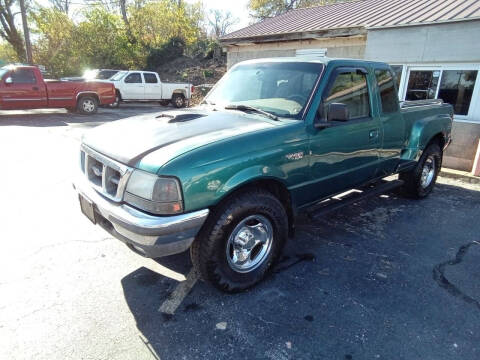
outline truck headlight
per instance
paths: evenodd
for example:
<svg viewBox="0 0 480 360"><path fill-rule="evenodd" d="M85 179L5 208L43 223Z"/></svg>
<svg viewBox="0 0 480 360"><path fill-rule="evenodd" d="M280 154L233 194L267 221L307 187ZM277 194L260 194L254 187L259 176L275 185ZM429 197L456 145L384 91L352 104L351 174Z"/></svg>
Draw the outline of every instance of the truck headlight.
<svg viewBox="0 0 480 360"><path fill-rule="evenodd" d="M134 170L129 179L127 184L126 191L124 195L124 201L134 206L151 213L162 215L169 215L181 213L183 208L180 185L177 179L170 177L162 177L139 170Z"/></svg>

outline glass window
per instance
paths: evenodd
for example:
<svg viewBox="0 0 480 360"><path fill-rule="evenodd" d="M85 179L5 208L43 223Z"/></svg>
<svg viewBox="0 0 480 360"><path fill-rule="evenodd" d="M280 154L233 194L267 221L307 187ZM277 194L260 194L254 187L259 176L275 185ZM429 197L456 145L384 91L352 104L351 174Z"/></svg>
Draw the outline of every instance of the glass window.
<svg viewBox="0 0 480 360"><path fill-rule="evenodd" d="M127 73L126 71L119 71L119 72L115 74L115 75L110 78L111 81L118 81L122 79Z"/></svg>
<svg viewBox="0 0 480 360"><path fill-rule="evenodd" d="M282 117L298 118L307 104L319 75L323 69L323 64L298 62L257 62L237 65L230 70L217 84L205 99L205 103L218 106L233 105L245 105L252 106Z"/></svg>
<svg viewBox="0 0 480 360"><path fill-rule="evenodd" d="M142 83L141 73L130 73L125 79L125 83Z"/></svg>
<svg viewBox="0 0 480 360"><path fill-rule="evenodd" d="M342 103L348 106L349 114L349 119L361 118L370 116L370 109L366 74L359 72L354 71L350 72L342 72L337 75L330 90L324 102L324 113L325 119L329 103Z"/></svg>
<svg viewBox="0 0 480 360"><path fill-rule="evenodd" d="M398 99L394 84L394 75L390 71L386 70L375 70L375 74L377 83L379 89L381 100L381 113L390 113L398 111Z"/></svg>
<svg viewBox="0 0 480 360"><path fill-rule="evenodd" d="M11 77L13 81L13 83L20 84L35 84L36 82L34 71L31 69L21 68L17 68L19 69L15 69L11 74Z"/></svg>
<svg viewBox="0 0 480 360"><path fill-rule="evenodd" d="M156 74L150 73L144 73L144 78L146 83L158 83Z"/></svg>
<svg viewBox="0 0 480 360"><path fill-rule="evenodd" d="M407 90L406 96L405 100L418 100L435 99L438 84L440 75L440 70L422 70L420 71L410 71L410 73Z"/></svg>
<svg viewBox="0 0 480 360"><path fill-rule="evenodd" d="M391 67L395 75L396 84L397 90L400 89L400 85L403 71L403 65L391 65Z"/></svg>
<svg viewBox="0 0 480 360"><path fill-rule="evenodd" d="M441 99L446 103L453 105L455 115L468 115L468 113L477 76L477 71L453 70L444 70L442 74L440 85L440 89L437 97Z"/></svg>

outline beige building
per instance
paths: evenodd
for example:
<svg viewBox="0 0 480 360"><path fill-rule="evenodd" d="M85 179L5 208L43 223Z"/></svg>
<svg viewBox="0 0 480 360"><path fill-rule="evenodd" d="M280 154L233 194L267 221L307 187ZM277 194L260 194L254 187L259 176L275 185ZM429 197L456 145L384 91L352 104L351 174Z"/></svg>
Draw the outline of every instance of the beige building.
<svg viewBox="0 0 480 360"><path fill-rule="evenodd" d="M444 166L471 172L480 137L480 67L480 0L459 0L361 0L296 10L250 26L224 36L221 40L227 51L228 68L240 61L256 58L302 55L306 50L325 54L329 57L356 58L389 62L398 75L399 96L401 100L429 99L440 98L454 106L455 114L452 144L445 155Z"/></svg>

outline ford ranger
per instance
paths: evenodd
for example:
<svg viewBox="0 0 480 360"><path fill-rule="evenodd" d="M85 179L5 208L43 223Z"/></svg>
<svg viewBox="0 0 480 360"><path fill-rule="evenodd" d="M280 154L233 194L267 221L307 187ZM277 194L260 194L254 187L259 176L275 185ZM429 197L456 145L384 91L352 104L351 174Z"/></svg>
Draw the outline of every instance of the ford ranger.
<svg viewBox="0 0 480 360"><path fill-rule="evenodd" d="M82 114L95 114L99 105L109 105L115 101L115 89L112 84L97 82L71 82L55 80L45 80L37 66L7 66L0 68L0 109L4 110L23 109L52 108L65 108L71 111L77 111Z"/></svg>
<svg viewBox="0 0 480 360"><path fill-rule="evenodd" d="M302 210L314 214L330 201L336 207L338 195L355 188L366 194L389 190L396 186L405 194L414 198L423 198L431 193L441 166L443 150L450 144L453 113L452 107L439 101L399 103L394 75L388 64L358 60L280 58L248 61L236 65L225 74L197 108L148 114L103 125L89 131L83 138L80 154L81 173L74 185L79 194L81 210L92 222L98 224L142 256L153 258L179 253L189 249L194 266L204 280L227 292L239 291L254 285L266 275L278 257L286 240L293 233L296 215ZM384 179L398 174L398 179L389 182Z"/></svg>

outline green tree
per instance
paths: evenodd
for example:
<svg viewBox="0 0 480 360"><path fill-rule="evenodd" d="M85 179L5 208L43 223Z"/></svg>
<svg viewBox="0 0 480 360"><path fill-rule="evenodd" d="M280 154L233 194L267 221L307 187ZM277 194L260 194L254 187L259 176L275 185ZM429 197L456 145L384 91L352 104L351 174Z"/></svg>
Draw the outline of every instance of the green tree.
<svg viewBox="0 0 480 360"><path fill-rule="evenodd" d="M12 63L19 62L20 60L13 47L8 42L4 41L0 41L0 66L1 66L8 63Z"/></svg>
<svg viewBox="0 0 480 360"><path fill-rule="evenodd" d="M249 0L248 6L250 10L253 17L259 20L263 20L267 18L273 17L294 9L328 4L337 2L340 0Z"/></svg>
<svg viewBox="0 0 480 360"><path fill-rule="evenodd" d="M94 67L126 68L140 66L144 66L144 61L141 60L141 54L138 54L139 49L130 43L126 31L125 25L120 15L116 14L110 12L102 6L98 6L87 10L84 14L85 20L79 23L75 32L75 36L78 50L89 66Z"/></svg>
<svg viewBox="0 0 480 360"><path fill-rule="evenodd" d="M184 1L179 4L170 0L159 0L159 1L147 3L142 8L129 8L130 17L129 21L131 30L136 39L147 48L158 48L172 38L182 38L187 46L192 44L198 39L201 32L201 23L203 20L203 12L201 3L192 4L186 4Z"/></svg>
<svg viewBox="0 0 480 360"><path fill-rule="evenodd" d="M31 14L33 20L34 32L39 35L33 46L34 63L44 65L52 75L61 76L79 74L82 60L77 51L75 36L75 25L66 13L54 8L41 8Z"/></svg>
<svg viewBox="0 0 480 360"><path fill-rule="evenodd" d="M0 38L8 42L14 50L17 58L21 61L25 61L25 51L23 37L21 31L17 27L19 26L16 20L15 16L18 15L18 10L16 10L16 0L0 0Z"/></svg>

